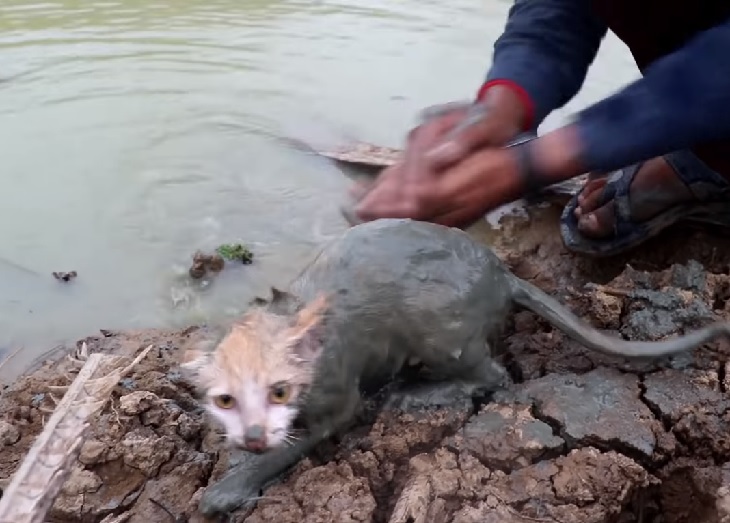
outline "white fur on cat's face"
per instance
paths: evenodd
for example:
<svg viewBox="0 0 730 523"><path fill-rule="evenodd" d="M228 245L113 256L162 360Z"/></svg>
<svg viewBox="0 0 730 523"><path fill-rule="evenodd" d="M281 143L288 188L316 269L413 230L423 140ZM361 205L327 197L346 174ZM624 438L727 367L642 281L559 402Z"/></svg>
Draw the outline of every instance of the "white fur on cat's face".
<svg viewBox="0 0 730 523"><path fill-rule="evenodd" d="M225 429L227 439L230 445L246 449L245 434L250 427L258 425L264 428L266 436L265 440L267 449L280 446L286 442L291 433L291 426L298 413L298 409L291 399L289 404L272 404L269 400L270 387L263 383L247 380L232 386L223 384L214 386L207 391L207 410ZM232 408L224 409L215 404L214 398L221 395L229 395L235 400Z"/></svg>
<svg viewBox="0 0 730 523"><path fill-rule="evenodd" d="M236 324L211 353L191 351L195 355L181 367L194 373L196 384L205 391L207 411L224 427L229 444L256 452L262 452L282 445L292 438L292 425L297 416L303 395L312 383L316 364L322 348L315 336L321 310L326 302L322 299L314 302L292 318L274 315L258 309L247 314L241 322Z"/></svg>

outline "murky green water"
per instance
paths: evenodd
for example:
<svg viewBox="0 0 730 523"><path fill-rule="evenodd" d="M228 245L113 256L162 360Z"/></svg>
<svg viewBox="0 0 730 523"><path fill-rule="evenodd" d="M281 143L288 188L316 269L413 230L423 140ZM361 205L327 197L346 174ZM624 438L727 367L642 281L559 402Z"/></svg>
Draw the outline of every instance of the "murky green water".
<svg viewBox="0 0 730 523"><path fill-rule="evenodd" d="M56 344L100 329L179 325L233 313L271 284L286 284L324 237L344 228L336 207L349 182L334 167L287 148L273 136L291 134L315 137L327 129L385 145L399 145L417 110L426 105L471 96L488 66L493 41L499 33L510 2L499 0L414 1L317 1L185 0L57 1L3 0L0 4L0 286L0 348L24 345L24 351L1 370L10 375ZM193 251L232 241L245 241L256 252L256 264L227 271L205 290L194 289L182 277ZM637 74L625 48L612 39L607 42L583 92L568 108L547 122L550 127L569 111L613 90ZM50 272L77 270L79 277L69 286L55 281Z"/></svg>

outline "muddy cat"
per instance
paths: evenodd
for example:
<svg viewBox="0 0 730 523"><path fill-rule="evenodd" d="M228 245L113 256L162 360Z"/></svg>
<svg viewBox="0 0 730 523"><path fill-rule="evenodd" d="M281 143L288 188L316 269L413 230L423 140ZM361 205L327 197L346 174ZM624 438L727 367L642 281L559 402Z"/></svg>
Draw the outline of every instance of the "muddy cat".
<svg viewBox="0 0 730 523"><path fill-rule="evenodd" d="M208 346L188 352L183 367L205 396L208 412L224 426L229 445L243 450L241 461L222 479L208 488L201 501L200 510L208 517L233 511L257 498L262 488L273 481L321 441L346 427L355 415L362 387L372 380L392 377L408 363L418 360L429 373L420 393L426 398L443 397L448 387L459 387L462 394L494 390L509 383L508 374L493 360L490 348L515 306L529 309L590 350L623 357L660 357L688 351L720 336L730 337L730 323L718 323L680 337L654 342L631 342L599 332L538 288L512 274L491 249L458 229L409 220L385 219L354 226L326 246L285 291L274 290L271 300L258 299L235 325ZM294 429L295 421L305 428L302 433Z"/></svg>

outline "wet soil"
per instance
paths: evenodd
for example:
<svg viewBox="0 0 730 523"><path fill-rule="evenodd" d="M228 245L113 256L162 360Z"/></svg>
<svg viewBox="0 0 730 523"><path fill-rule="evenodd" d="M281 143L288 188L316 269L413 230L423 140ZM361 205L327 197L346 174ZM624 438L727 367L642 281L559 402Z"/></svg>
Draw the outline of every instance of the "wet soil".
<svg viewBox="0 0 730 523"><path fill-rule="evenodd" d="M230 521L248 522L499 523L563 522L568 523L703 523L730 522L730 402L727 397L729 343L717 341L685 356L637 364L593 354L556 331L530 312L516 312L503 340L502 356L517 383L482 402L469 401L417 412L391 402L341 439L324 444L279 482L265 490L256 507L233 516ZM156 349L116 386L110 405L94 423L71 477L47 518L47 522L204 522L195 509L203 489L222 474L229 460L216 427L211 427L177 368L182 351L204 333L202 326L180 331L103 332L86 340L89 350L133 356L152 342ZM553 294L594 325L634 339L661 339L730 315L730 239L687 227L674 229L631 255L600 261L580 259L565 253L558 236L554 209L542 209L529 224L509 220L495 249L517 274ZM62 360L47 363L3 390L0 400L0 481L7 482L39 432L51 403L48 386L70 383L71 365Z"/></svg>

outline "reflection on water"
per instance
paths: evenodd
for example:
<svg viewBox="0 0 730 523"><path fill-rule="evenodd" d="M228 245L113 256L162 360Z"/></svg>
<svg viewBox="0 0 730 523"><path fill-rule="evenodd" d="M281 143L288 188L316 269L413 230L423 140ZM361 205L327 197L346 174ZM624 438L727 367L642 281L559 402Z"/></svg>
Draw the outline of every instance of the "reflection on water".
<svg viewBox="0 0 730 523"><path fill-rule="evenodd" d="M23 344L26 351L1 370L7 375L59 342L92 333L97 329L176 325L232 314L272 284L286 285L321 240L345 227L336 209L348 182L333 166L285 147L273 137L290 132L312 137L326 131L397 147L421 106L470 96L482 78L509 4L503 0L417 1L290 1L278 0L56 1L4 0L0 5L0 149L2 153L0 212L0 349ZM193 251L232 241L244 241L256 252L256 263L229 271L202 290L182 277ZM582 94L571 108L612 90L636 74L623 47L610 41ZM69 285L53 280L50 272L76 270L80 276Z"/></svg>

